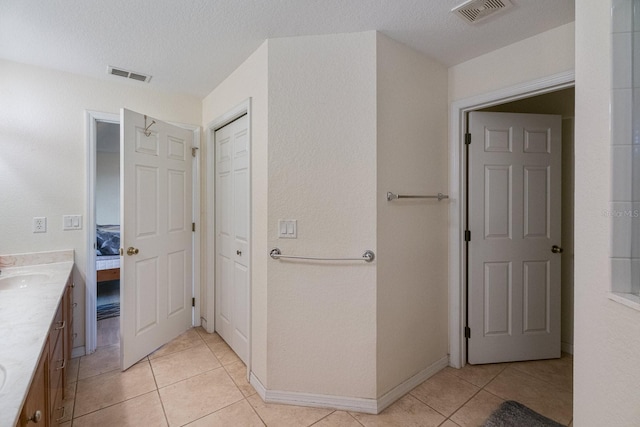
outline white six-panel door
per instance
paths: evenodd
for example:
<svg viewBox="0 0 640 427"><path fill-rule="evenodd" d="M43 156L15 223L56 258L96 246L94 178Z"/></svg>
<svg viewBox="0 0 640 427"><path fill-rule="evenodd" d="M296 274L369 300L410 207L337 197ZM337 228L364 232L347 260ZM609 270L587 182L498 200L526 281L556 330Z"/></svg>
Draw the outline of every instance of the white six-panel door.
<svg viewBox="0 0 640 427"><path fill-rule="evenodd" d="M192 320L192 156L193 136L192 132L157 120L149 129L149 134L145 135L145 116L123 108L121 112L121 243L124 253L121 257L121 365L124 370L189 328ZM152 119L148 118L146 124L150 124Z"/></svg>
<svg viewBox="0 0 640 427"><path fill-rule="evenodd" d="M553 358L560 357L560 270L561 255L551 251L554 245L561 246L561 116L504 113L472 112L469 116L469 130L471 137L469 152L469 267L468 322L471 330L468 342L468 362L472 364Z"/></svg>
<svg viewBox="0 0 640 427"><path fill-rule="evenodd" d="M247 364L249 343L249 272L250 262L249 239L249 196L249 149L248 116L245 115L215 131L216 185L216 280L215 291L216 311L215 329L243 361Z"/></svg>

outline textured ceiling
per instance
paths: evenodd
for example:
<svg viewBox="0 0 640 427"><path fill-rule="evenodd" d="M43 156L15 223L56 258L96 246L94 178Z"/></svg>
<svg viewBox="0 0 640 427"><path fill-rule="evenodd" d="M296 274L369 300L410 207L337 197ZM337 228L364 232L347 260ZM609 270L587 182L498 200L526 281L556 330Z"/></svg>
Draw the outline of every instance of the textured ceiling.
<svg viewBox="0 0 640 427"><path fill-rule="evenodd" d="M151 83L130 83L204 97L224 79L268 38L377 30L449 66L459 63L574 20L574 0L512 0L513 7L473 26L448 11L464 0L108 0L0 0L0 58L107 79L122 79L105 73L109 65L152 75Z"/></svg>

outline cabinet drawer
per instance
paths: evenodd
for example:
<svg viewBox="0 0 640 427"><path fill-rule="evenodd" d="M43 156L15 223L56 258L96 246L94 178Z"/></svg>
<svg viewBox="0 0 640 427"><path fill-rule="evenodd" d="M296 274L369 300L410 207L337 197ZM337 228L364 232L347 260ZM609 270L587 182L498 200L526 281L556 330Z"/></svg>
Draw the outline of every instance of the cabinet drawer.
<svg viewBox="0 0 640 427"><path fill-rule="evenodd" d="M57 311L52 324L49 335L50 349L51 354L55 349L57 341L59 341L60 337L64 332L66 328L66 322L63 317L64 313L63 304L62 302L58 307Z"/></svg>

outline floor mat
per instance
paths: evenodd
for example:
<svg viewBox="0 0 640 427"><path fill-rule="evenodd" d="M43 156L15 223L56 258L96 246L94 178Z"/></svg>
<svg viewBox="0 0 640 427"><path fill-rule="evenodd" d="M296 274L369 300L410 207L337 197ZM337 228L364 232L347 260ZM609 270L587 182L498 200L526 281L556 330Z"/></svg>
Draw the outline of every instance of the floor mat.
<svg viewBox="0 0 640 427"><path fill-rule="evenodd" d="M484 424L484 427L563 427L563 425L556 422L515 401L506 401L501 404L499 408L494 411Z"/></svg>

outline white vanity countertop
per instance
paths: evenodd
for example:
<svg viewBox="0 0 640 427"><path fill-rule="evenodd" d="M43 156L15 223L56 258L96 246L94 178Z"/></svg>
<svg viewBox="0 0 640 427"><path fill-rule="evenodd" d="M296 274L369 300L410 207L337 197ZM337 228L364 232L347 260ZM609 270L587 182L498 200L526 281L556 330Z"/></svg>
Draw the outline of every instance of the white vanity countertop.
<svg viewBox="0 0 640 427"><path fill-rule="evenodd" d="M0 278L21 274L43 274L34 281L15 289L0 289L0 427L14 427L26 397L42 351L49 334L51 325L64 292L67 281L73 269L73 253L71 250L71 261L55 262L27 265L22 261L11 256L0 256ZM64 256L49 257L50 262L69 257Z"/></svg>

